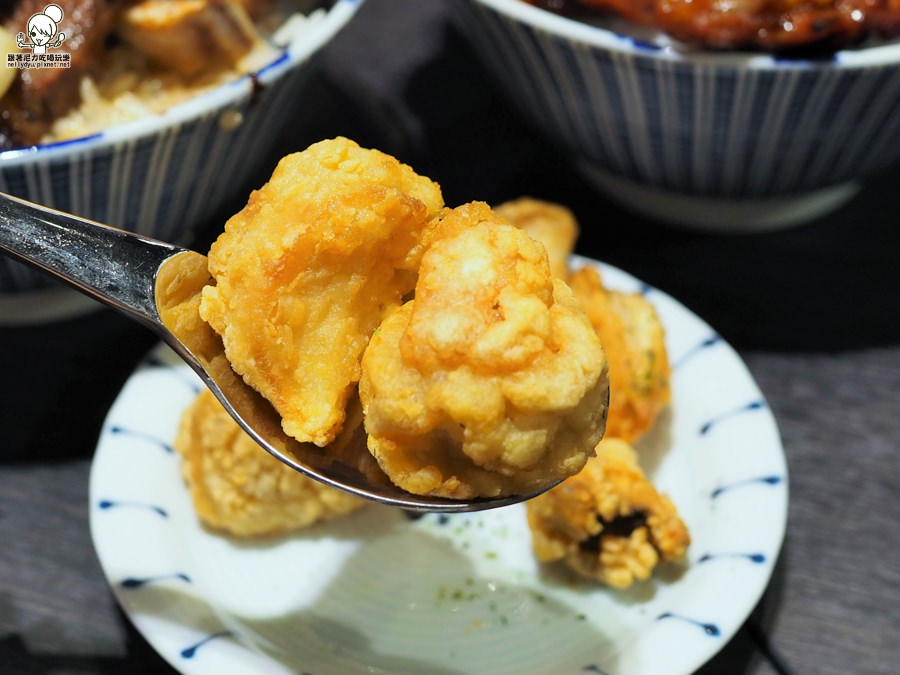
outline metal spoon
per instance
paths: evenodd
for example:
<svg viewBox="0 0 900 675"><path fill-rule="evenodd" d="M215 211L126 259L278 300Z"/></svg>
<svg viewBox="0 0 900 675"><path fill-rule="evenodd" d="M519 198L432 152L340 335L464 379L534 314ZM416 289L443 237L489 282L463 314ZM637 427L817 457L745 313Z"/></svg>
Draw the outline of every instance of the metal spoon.
<svg viewBox="0 0 900 675"><path fill-rule="evenodd" d="M0 193L0 250L47 273L119 311L153 331L190 365L244 430L273 456L309 477L367 499L408 510L451 512L475 511L511 505L536 495L523 495L463 501L411 494L392 484L368 452L358 401L351 401L345 431L327 448L299 442L283 434L278 414L268 402L235 374L226 358L220 337L198 316L200 290L210 281L205 256L184 248L73 216Z"/></svg>

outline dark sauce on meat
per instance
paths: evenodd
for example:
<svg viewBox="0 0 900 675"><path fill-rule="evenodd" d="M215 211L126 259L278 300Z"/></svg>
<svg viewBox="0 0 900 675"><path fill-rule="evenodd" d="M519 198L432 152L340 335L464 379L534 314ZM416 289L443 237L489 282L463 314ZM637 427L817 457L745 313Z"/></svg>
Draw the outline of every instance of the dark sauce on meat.
<svg viewBox="0 0 900 675"><path fill-rule="evenodd" d="M647 521L647 513L639 511L627 516L620 516L608 521L598 516L597 519L602 528L601 532L582 541L579 545L580 549L587 552L600 552L601 537L605 536L628 537L637 529L646 525Z"/></svg>
<svg viewBox="0 0 900 675"><path fill-rule="evenodd" d="M614 16L641 27L655 29L682 43L712 50L748 50L773 52L784 58L823 58L839 49L863 46L900 35L900 4L893 0L834 0L813 3L802 0L771 0L761 3L738 0L726 4L713 0L521 0L538 7L576 20L597 23Z"/></svg>

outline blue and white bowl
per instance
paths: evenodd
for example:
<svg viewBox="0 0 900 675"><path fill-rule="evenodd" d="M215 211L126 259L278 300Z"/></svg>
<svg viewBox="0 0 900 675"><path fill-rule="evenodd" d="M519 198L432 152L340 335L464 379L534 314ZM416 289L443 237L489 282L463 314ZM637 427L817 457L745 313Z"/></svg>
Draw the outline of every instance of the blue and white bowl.
<svg viewBox="0 0 900 675"><path fill-rule="evenodd" d="M177 106L160 115L139 119L88 137L52 144L0 152L0 190L56 209L174 243L190 245L207 218L236 194L265 160L285 122L304 96L304 87L317 54L352 17L364 0L336 0L326 14L308 22L294 40L269 64L257 71ZM47 276L0 255L0 323L19 323L58 318L81 311L95 302L60 287Z"/></svg>
<svg viewBox="0 0 900 675"><path fill-rule="evenodd" d="M752 231L782 227L808 221L839 206L855 194L863 180L900 161L900 43L840 51L825 60L786 60L763 54L707 52L680 46L655 35L645 39L557 15L517 0L454 0L452 5L462 31L506 95L536 128L568 150L590 179L614 199L657 219L707 230Z"/></svg>

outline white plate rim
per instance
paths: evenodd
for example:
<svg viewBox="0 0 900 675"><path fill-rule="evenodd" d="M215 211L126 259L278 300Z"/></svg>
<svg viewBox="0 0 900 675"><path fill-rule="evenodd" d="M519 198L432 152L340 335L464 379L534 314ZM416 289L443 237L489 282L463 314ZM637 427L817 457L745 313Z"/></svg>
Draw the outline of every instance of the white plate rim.
<svg viewBox="0 0 900 675"><path fill-rule="evenodd" d="M774 416L741 358L711 327L667 294L612 266L575 255L572 266L597 265L609 287L642 293L655 304L667 329L673 369L673 399L690 364L710 360L712 368L730 370L732 378L740 379L741 401L721 400L720 412L702 411L708 418L697 444L734 442L733 424L754 438L754 448L713 469L720 472L707 480L703 492L714 506L703 512L704 525L715 531L719 548L691 546L687 579L699 568L713 593L691 581L694 594L664 612L648 618L645 626L614 659L629 673L677 674L693 672L718 652L743 624L767 588L784 539L787 521L788 469ZM183 625L179 602L155 604L149 613L136 591L150 581L155 589L184 586L177 570L184 568L183 552L166 540L164 528L151 552L133 539L132 531L148 537L147 521L160 521L159 513L168 510L167 516L185 516L183 498L180 507L161 498L154 501L154 488L145 478L160 461L172 464L167 475L178 477L177 460L169 447L161 454L159 447L171 442L171 431L185 400L141 383L139 374L159 370L160 359L173 358L167 347L160 346L149 355L150 365L139 366L114 403L103 425L91 471L89 490L91 535L102 570L119 604L141 634L177 670L185 675L290 672L280 661L235 638L230 628L221 626L222 611L213 598L192 597L198 604L209 603L208 616L194 617L193 625ZM198 390L192 371L179 365L174 375ZM110 473L119 479L132 500L123 500L110 483ZM578 671L608 672L599 659ZM136 418L142 418L141 429L123 427L122 418ZM155 577L152 570L171 570L169 578ZM680 581L659 591L663 598ZM192 660L202 645L203 662ZM682 335L681 322L689 326L691 335ZM742 535L755 538L745 545L739 543ZM126 478L123 468L134 472ZM176 483L174 492L185 491ZM136 508L112 509L122 505Z"/></svg>

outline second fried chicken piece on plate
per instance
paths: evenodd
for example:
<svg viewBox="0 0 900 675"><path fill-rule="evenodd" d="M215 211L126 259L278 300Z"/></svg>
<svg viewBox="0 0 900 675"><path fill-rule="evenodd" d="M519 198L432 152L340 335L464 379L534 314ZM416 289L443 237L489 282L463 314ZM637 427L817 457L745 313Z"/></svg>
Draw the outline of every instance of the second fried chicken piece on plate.
<svg viewBox="0 0 900 675"><path fill-rule="evenodd" d="M574 272L568 279L575 296L584 308L602 341L610 362L610 406L606 437L614 437L633 442L650 430L671 399L670 375L671 371L665 340L665 330L654 307L643 295L608 289L604 284L601 274L593 267L585 267Z"/></svg>
<svg viewBox="0 0 900 675"><path fill-rule="evenodd" d="M347 515L365 506L368 501L320 483L296 471L269 454L242 430L209 390L203 389L183 414L174 445L182 459L182 472L198 517L208 527L242 537L284 534Z"/></svg>
<svg viewBox="0 0 900 675"><path fill-rule="evenodd" d="M671 370L665 342L665 332L654 305L641 294L624 292L607 287L596 267L587 266L572 271L570 261L580 228L572 212L563 206L529 197L523 197L499 205L494 210L546 247L554 274L567 282L597 331L609 362L610 378L610 400L606 437L617 437L632 442L650 430L671 399L670 380Z"/></svg>
<svg viewBox="0 0 900 675"><path fill-rule="evenodd" d="M552 274L561 279L567 279L569 272L569 260L580 232L576 218L570 209L559 204L527 197L521 197L496 206L494 211L546 247Z"/></svg>
<svg viewBox="0 0 900 675"><path fill-rule="evenodd" d="M597 447L597 453L580 473L526 504L534 552L538 560L546 563L561 561L579 575L618 588L626 588L649 577L659 564L681 560L690 544L690 534L671 500L658 492L639 466L636 452L625 440L604 439Z"/></svg>

